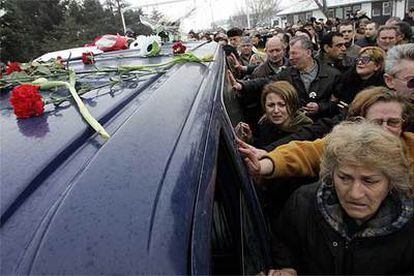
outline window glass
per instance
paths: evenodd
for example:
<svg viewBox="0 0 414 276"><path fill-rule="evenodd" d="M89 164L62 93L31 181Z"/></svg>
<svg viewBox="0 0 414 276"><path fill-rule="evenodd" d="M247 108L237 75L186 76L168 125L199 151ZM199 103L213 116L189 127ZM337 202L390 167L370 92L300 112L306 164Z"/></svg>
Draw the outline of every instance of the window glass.
<svg viewBox="0 0 414 276"><path fill-rule="evenodd" d="M352 17L352 7L348 6L349 7L345 7L344 10L344 14L345 18L349 18Z"/></svg>
<svg viewBox="0 0 414 276"><path fill-rule="evenodd" d="M298 14L294 14L293 19L294 17L294 24L296 24L299 20L299 15Z"/></svg>
<svg viewBox="0 0 414 276"><path fill-rule="evenodd" d="M381 16L382 8L382 3L380 2L373 2L372 5L372 17L376 17Z"/></svg>
<svg viewBox="0 0 414 276"><path fill-rule="evenodd" d="M345 18L344 17L343 12L343 8L341 7L337 8L336 9L335 14L336 12L336 17L337 17L341 19Z"/></svg>
<svg viewBox="0 0 414 276"><path fill-rule="evenodd" d="M383 2L382 5L382 14L385 16L390 16L392 12L391 7L391 3L389 2Z"/></svg>
<svg viewBox="0 0 414 276"><path fill-rule="evenodd" d="M237 275L244 274L257 274L266 269L266 258L263 244L258 236L258 223L250 204L246 199L245 193L240 184L242 180L237 172L237 167L230 156L228 149L224 141L222 139L219 149L217 165L217 173L215 186L211 234L212 239L211 244L211 274L218 274Z"/></svg>

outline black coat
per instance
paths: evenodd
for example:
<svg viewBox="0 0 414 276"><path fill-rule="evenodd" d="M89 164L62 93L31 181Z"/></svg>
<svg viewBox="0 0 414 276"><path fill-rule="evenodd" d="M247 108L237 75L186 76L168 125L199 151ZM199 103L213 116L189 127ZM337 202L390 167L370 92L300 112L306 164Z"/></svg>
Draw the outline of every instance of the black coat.
<svg viewBox="0 0 414 276"><path fill-rule="evenodd" d="M312 120L301 112L299 110L292 119L290 124L284 127L275 125L270 121L264 117L259 121L257 129L253 133L254 138L253 139L255 147L263 149L268 145L285 137L297 131L303 126L308 126L312 124Z"/></svg>
<svg viewBox="0 0 414 276"><path fill-rule="evenodd" d="M369 78L365 80L361 79L357 73L355 66L345 73L342 77L339 85L334 95L341 100L347 103L351 103L357 94L362 90L368 87L373 86L385 86L385 82L383 77L384 71L377 71L374 75Z"/></svg>
<svg viewBox="0 0 414 276"><path fill-rule="evenodd" d="M297 90L301 106L303 106L310 102L315 102L319 104L320 110L318 115L315 119L321 117L330 117L337 111L334 106L330 101L332 93L336 90L336 86L339 82L341 73L337 70L324 63L321 63L317 60L319 68L316 79L312 82L308 91L305 88L300 76L299 70L292 67L289 67L282 71L280 73L269 78L260 78L242 82L243 88L240 94L241 98L245 98L244 103L252 103L260 104L260 97L263 87L268 83L272 81L285 80L292 84ZM315 92L317 97L313 99L310 97L310 92Z"/></svg>
<svg viewBox="0 0 414 276"><path fill-rule="evenodd" d="M319 183L310 185L303 186L294 193L285 206L280 215L275 231L277 238L273 248L275 255L276 267L280 268L287 267L293 267L301 274L372 274L414 274L414 224L413 217L403 226L395 232L388 234L347 240L335 230L324 218L319 210L316 200L316 193Z"/></svg>
<svg viewBox="0 0 414 276"><path fill-rule="evenodd" d="M257 67L255 69L252 74L251 78L262 78L269 77L275 75L279 73L288 66L288 59L284 58L284 63L282 66L278 67L276 71L270 66L270 63L268 59L261 64Z"/></svg>

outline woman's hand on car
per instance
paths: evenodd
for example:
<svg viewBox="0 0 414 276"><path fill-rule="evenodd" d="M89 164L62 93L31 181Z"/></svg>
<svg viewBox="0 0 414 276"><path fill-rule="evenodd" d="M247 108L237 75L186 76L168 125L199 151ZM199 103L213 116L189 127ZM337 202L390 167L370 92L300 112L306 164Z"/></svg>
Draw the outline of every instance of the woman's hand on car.
<svg viewBox="0 0 414 276"><path fill-rule="evenodd" d="M253 135L249 125L248 124L243 122L239 122L236 126L235 128L236 134L240 139L246 142L251 142Z"/></svg>

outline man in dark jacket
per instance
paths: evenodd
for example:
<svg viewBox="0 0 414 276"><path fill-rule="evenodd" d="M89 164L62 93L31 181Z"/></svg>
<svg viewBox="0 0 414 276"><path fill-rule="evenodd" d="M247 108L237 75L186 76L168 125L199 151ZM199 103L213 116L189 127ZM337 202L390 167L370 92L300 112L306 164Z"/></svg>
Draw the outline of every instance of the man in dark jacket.
<svg viewBox="0 0 414 276"><path fill-rule="evenodd" d="M275 75L280 72L287 67L288 63L287 57L285 59L285 54L286 46L282 40L276 36L267 40L266 45L266 60L253 71L252 78L262 78L271 76Z"/></svg>
<svg viewBox="0 0 414 276"><path fill-rule="evenodd" d="M369 21L371 22L368 22L365 28L365 34L363 38L356 41L355 44L361 47L374 46L376 46L376 39L378 27L378 23L373 21Z"/></svg>
<svg viewBox="0 0 414 276"><path fill-rule="evenodd" d="M330 32L323 36L320 44L321 48L321 53L318 59L323 63L325 63L337 69L343 73L350 69L354 65L353 59L346 55L346 42L343 37L343 35L338 32Z"/></svg>
<svg viewBox="0 0 414 276"><path fill-rule="evenodd" d="M340 72L328 65L315 60L312 56L313 45L308 38L301 36L292 38L290 45L289 59L291 66L271 78L263 78L237 83L233 85L233 89L239 92L240 97L249 99L258 103L263 87L271 81L280 80L285 80L291 83L297 90L301 105L306 114L314 119L324 117L331 116L336 113L335 105L330 100L336 86L340 79Z"/></svg>
<svg viewBox="0 0 414 276"><path fill-rule="evenodd" d="M361 48L361 47L355 44L354 45L355 33L355 29L353 23L350 21L345 21L341 23L340 22L338 29L341 34L343 34L344 40L345 38L347 50L346 51L348 56L352 58L356 58L358 55Z"/></svg>

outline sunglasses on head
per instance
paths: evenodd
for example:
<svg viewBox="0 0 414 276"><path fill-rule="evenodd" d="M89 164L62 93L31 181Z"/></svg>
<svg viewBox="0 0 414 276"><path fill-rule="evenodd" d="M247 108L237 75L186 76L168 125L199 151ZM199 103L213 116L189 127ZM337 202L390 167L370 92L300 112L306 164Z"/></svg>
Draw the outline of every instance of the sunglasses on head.
<svg viewBox="0 0 414 276"><path fill-rule="evenodd" d="M371 60L372 62L372 58L368 56L360 56L362 57L358 57L355 59L356 63L362 62L360 63L364 64L368 64Z"/></svg>
<svg viewBox="0 0 414 276"><path fill-rule="evenodd" d="M404 121L402 118L391 118L387 120L379 119L377 119L369 120L373 123L382 126L385 122L387 126L392 127L401 127Z"/></svg>

